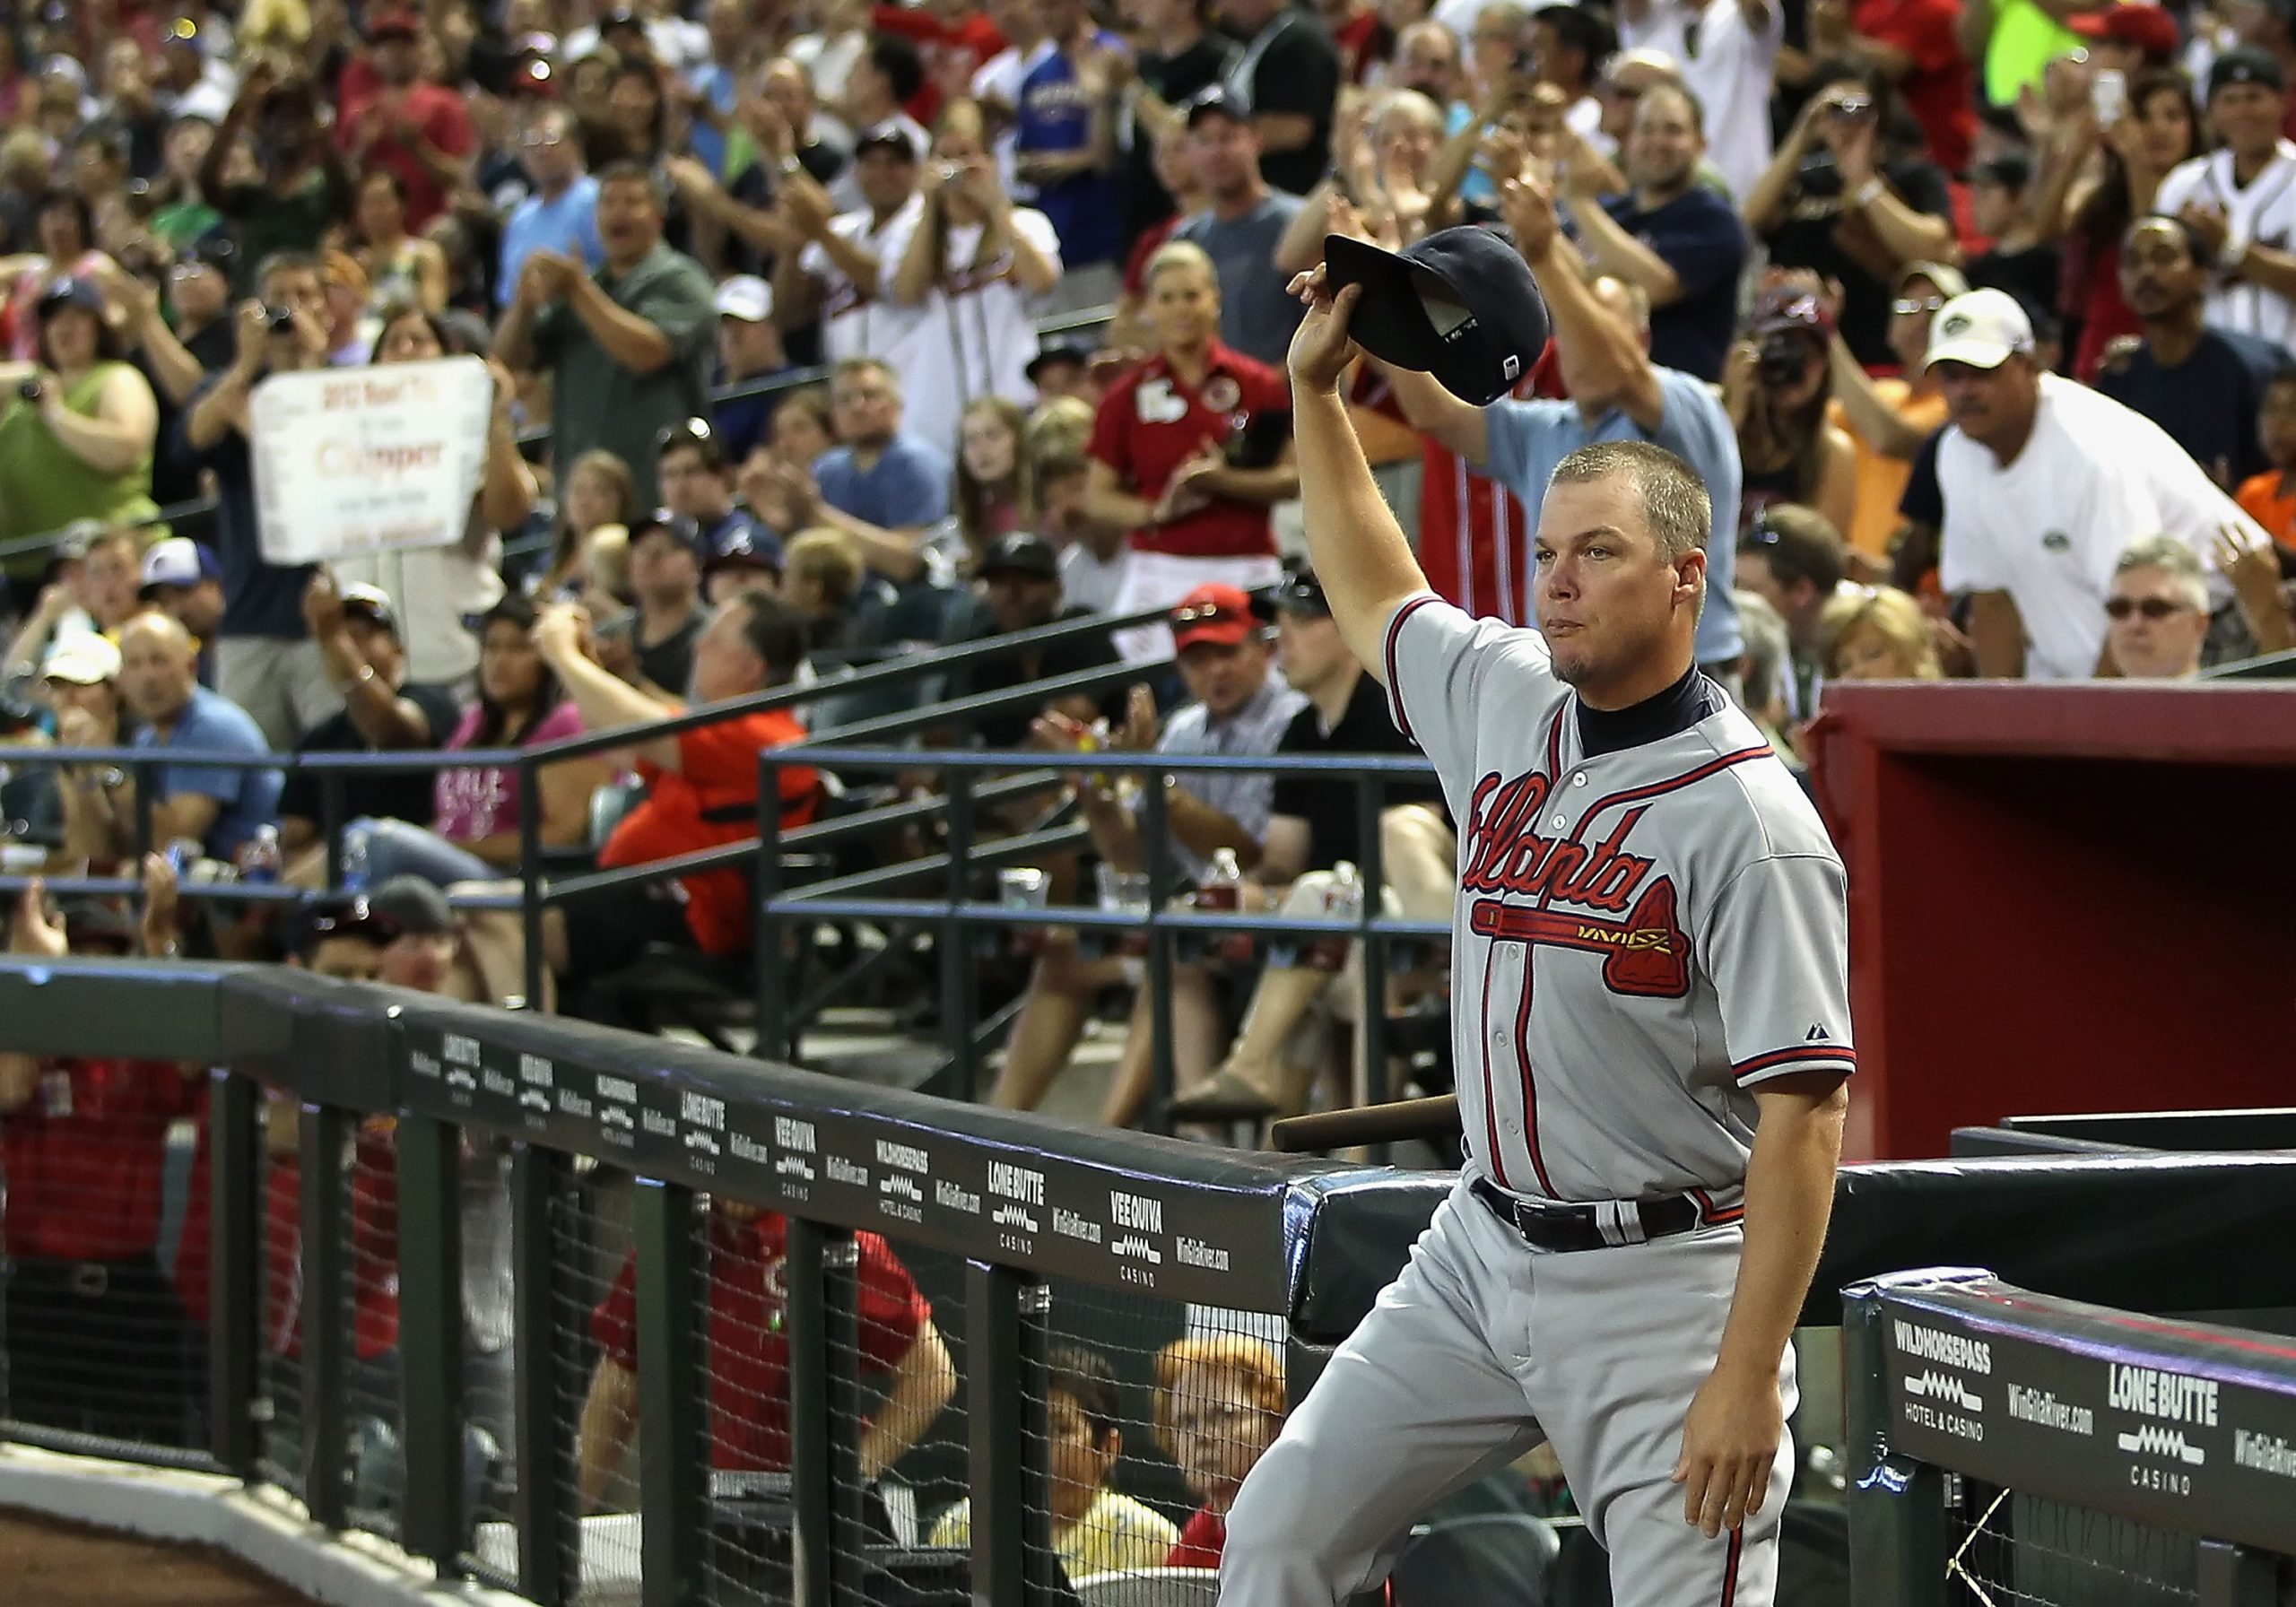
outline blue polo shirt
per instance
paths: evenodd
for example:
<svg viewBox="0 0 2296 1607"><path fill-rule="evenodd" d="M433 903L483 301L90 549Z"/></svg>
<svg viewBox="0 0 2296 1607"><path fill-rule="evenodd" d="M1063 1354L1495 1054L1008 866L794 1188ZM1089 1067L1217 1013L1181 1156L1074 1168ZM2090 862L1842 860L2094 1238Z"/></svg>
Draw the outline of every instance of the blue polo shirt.
<svg viewBox="0 0 2296 1607"><path fill-rule="evenodd" d="M1014 131L1015 155L1056 154L1088 149L1091 142L1092 108L1065 53L1054 49L1026 74L1022 83ZM1039 187L1035 204L1052 223L1059 241L1063 265L1067 267L1117 261L1123 243L1121 194L1114 174L1094 172L1072 176ZM1121 42L1107 32L1097 32L1093 43L1101 48L1121 48Z"/></svg>
<svg viewBox="0 0 2296 1607"><path fill-rule="evenodd" d="M897 433L874 465L865 469L858 465L849 446L833 448L815 462L813 472L823 500L849 516L888 529L930 526L948 516L953 473L952 462L929 442L906 432Z"/></svg>
<svg viewBox="0 0 2296 1607"><path fill-rule="evenodd" d="M1486 410L1489 475L1503 482L1535 517L1554 470L1563 458L1581 447L1598 442L1639 440L1660 446L1686 462L1708 490L1718 536L1707 543L1708 581L1693 651L1701 666L1734 662L1743 653L1743 640L1731 593L1735 571L1735 521L1741 493L1741 473L1735 432L1720 403L1703 381L1676 369L1658 366L1656 372L1663 397L1658 428L1646 432L1622 409L1613 408L1589 424L1573 402L1501 400Z"/></svg>
<svg viewBox="0 0 2296 1607"><path fill-rule="evenodd" d="M597 186L595 178L587 174L578 176L559 197L552 201L532 193L512 210L503 227L496 297L498 307L507 308L515 292L518 275L526 259L537 249L548 249L579 260L593 273L604 264L604 255L596 221Z"/></svg>
<svg viewBox="0 0 2296 1607"><path fill-rule="evenodd" d="M283 777L279 770L226 769L171 765L155 771L155 803L183 795L198 795L215 799L220 808L202 846L209 857L229 862L261 825L276 823ZM265 755L272 751L251 716L221 695L199 686L168 734L161 738L151 725L139 727L129 744L135 749Z"/></svg>

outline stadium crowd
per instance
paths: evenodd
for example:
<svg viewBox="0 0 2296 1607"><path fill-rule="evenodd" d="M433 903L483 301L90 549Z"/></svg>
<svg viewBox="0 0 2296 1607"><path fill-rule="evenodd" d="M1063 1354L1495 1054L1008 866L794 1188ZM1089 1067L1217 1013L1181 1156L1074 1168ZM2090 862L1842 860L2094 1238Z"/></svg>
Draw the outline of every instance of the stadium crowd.
<svg viewBox="0 0 2296 1607"><path fill-rule="evenodd" d="M189 768L123 768L19 766L0 798L17 863L61 873L130 856L139 812L180 874L471 886L517 874L526 812L544 850L619 868L745 840L755 821L755 752L867 717L1136 662L1140 685L1003 703L918 744L1227 754L1405 752L1300 568L1283 355L1299 311L1286 287L1337 232L1395 248L1452 225L1507 230L1547 300L1554 338L1508 401L1472 409L1426 376L1368 363L1352 392L1358 429L1437 588L1475 612L1528 622L1537 569L1531 516L1553 463L1588 440L1653 439L1696 467L1716 510L1698 656L1794 757L1831 680L1957 675L2164 678L2296 645L2296 11L2258 0L2213 12L2080 0L1622 0L1617 8L1451 0L831 3L401 0L117 3L14 11L0 31L0 502L8 741L242 754L519 748L749 699L721 721L527 773L498 765L347 776L334 815L310 772ZM304 562L267 482L287 440L254 404L296 375L449 360L485 368L485 433L458 539ZM1313 1098L1314 1026L1363 1004L1346 955L1207 953L1179 968L1170 1026L1186 1114L1265 1114ZM1352 812L1298 778L1199 774L1166 787L1173 857L1209 899L1294 914L1360 905ZM748 880L718 868L552 910L545 1003L598 1020L648 1024L631 968L664 947L724 962L749 949ZM1035 1104L1131 960L1058 932L1016 944L1026 992L991 1098ZM1026 899L1137 904L1144 870L1137 787L1081 773L996 807L1010 830L1072 803L1091 840L1007 886ZM1454 840L1439 798L1401 790L1383 812L1384 908L1440 919ZM842 695L839 667L1065 623L1079 628L902 686ZM450 986L504 998L524 968L515 936L469 917ZM190 921L182 938L236 957L277 954L282 929L257 916ZM862 782L784 766L784 826L835 812ZM1135 1120L1151 1076L1140 1030L1106 1094L1106 1119ZM1390 983L1388 1009L1440 991L1439 969Z"/></svg>
<svg viewBox="0 0 2296 1607"><path fill-rule="evenodd" d="M0 11L0 869L142 876L141 910L30 889L8 923L12 953L210 951L502 1001L524 990L516 924L457 912L440 894L517 875L528 815L545 852L615 869L752 838L761 751L946 697L1020 695L915 739L923 792L935 745L1027 751L1062 781L997 799L999 831L1073 810L1091 840L996 882L1022 902L1145 907L1142 788L1078 765L1099 750L1233 756L1409 753L1300 565L1283 356L1300 310L1286 287L1340 233L1396 248L1448 226L1506 229L1545 296L1554 338L1509 401L1471 409L1424 375L1367 364L1352 388L1355 424L1432 583L1473 612L1531 621L1536 505L1553 465L1591 440L1655 440L1693 465L1714 502L1699 658L1795 759L1831 682L1957 676L2166 679L2296 646L2296 2L2103 0L59 0ZM36 1206L201 1109L174 1069L0 1055L15 1395L98 1431L164 1438L184 1377L117 1366L117 1301L195 1332L201 1275L155 1264L156 1183L60 1218ZM309 563L270 520L262 390L287 376L449 360L484 364L490 404L458 539ZM1163 1026L1141 989L1101 1116L1140 1119L1156 1030L1170 1033L1182 1120L1216 1125L1351 1097L1348 1022L1440 1004L1440 956L1411 951L1374 983L1345 944L1260 949L1184 951ZM1429 783L1387 793L1376 890L1346 789L1233 770L1162 781L1172 862L1211 906L1448 918L1456 829ZM1273 1353L1193 1339L1166 1356L1158 1434L1207 1505L1182 1530L1108 1485L1123 1436L1102 1358L1053 1359L1057 1542L1072 1568L1216 1560L1225 1503L1280 1414ZM750 951L751 880L721 866L552 908L544 1003L593 1020L649 1026L641 966L665 951L721 966ZM1138 956L1053 927L983 963L1021 1002L988 1099L1035 1106ZM780 1220L723 1206L711 1220L712 1335L763 1407L711 1403L719 1466L779 1466L787 1351L745 1268L777 1262ZM532 772L491 763L345 777L337 809L305 769L39 765L38 745L239 756L521 749L734 701L726 717ZM887 1468L951 1398L948 1356L909 1275L882 1241L864 1253L867 1364L887 1385L863 1460ZM635 1428L629 1266L593 1318L600 1358L582 1420L581 1493L609 1503ZM274 1122L273 1336L291 1348L293 1123ZM1069 626L891 690L840 691L843 667ZM328 887L285 919L179 897L179 883L242 878ZM878 779L780 768L784 826L831 817ZM1031 699L1032 683L1131 665L1137 682ZM396 1198L355 1201L362 1242L388 1260ZM360 1359L392 1354L396 1313L378 1299Z"/></svg>

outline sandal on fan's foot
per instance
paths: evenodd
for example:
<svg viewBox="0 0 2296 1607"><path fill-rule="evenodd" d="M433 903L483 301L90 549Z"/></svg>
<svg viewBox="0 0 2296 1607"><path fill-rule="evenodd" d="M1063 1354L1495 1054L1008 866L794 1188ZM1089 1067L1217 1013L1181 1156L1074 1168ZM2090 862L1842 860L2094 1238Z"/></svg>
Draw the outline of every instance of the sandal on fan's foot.
<svg viewBox="0 0 2296 1607"><path fill-rule="evenodd" d="M1170 1107L1171 1116L1178 1121L1259 1119L1277 1112L1277 1101L1235 1071L1222 1066L1203 1083L1175 1096Z"/></svg>

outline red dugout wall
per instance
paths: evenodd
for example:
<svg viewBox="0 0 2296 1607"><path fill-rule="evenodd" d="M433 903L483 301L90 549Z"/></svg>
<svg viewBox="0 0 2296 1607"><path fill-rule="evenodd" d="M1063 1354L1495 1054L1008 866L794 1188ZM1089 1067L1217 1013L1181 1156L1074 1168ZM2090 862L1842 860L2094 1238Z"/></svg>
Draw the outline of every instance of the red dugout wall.
<svg viewBox="0 0 2296 1607"><path fill-rule="evenodd" d="M2205 1108L2296 1103L2296 686L1983 683L1831 685L1815 736L1819 802L1848 867L1853 1003L1860 1057L1845 1160L1943 1156L1951 1129L2016 1113Z"/></svg>

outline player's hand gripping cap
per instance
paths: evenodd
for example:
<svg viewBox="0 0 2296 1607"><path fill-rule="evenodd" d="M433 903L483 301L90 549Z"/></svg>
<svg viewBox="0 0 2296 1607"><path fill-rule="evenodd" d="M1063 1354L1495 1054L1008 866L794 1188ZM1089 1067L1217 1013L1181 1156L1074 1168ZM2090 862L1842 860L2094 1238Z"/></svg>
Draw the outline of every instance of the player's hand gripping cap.
<svg viewBox="0 0 2296 1607"><path fill-rule="evenodd" d="M1332 293L1352 282L1363 285L1347 332L1364 351L1399 368L1429 373L1454 395L1472 405L1485 406L1506 395L1542 353L1550 334L1549 314L1528 267L1504 230L1465 224L1434 232L1398 254L1336 233L1326 237L1325 263Z"/></svg>

